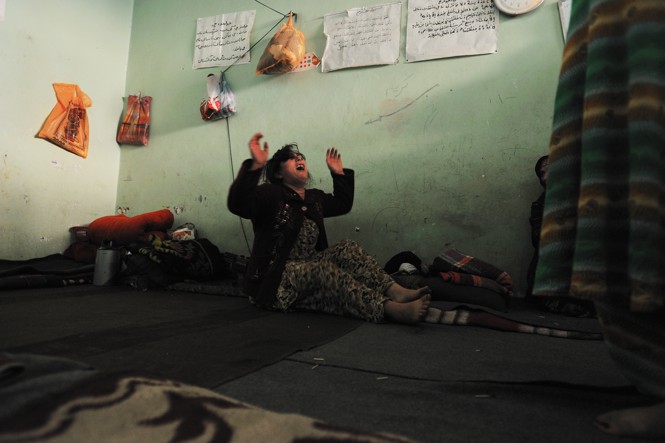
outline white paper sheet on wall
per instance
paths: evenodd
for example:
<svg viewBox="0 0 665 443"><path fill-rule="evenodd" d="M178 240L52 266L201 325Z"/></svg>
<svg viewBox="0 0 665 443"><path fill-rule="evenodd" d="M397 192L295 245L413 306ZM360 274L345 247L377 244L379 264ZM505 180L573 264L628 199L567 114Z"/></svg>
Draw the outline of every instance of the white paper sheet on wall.
<svg viewBox="0 0 665 443"><path fill-rule="evenodd" d="M5 12L6 0L0 0L0 21L4 21L5 17Z"/></svg>
<svg viewBox="0 0 665 443"><path fill-rule="evenodd" d="M558 0L558 6L560 17L564 42L566 42L569 25L571 10L571 0Z"/></svg>
<svg viewBox="0 0 665 443"><path fill-rule="evenodd" d="M409 0L408 5L406 40L406 62L412 62L449 57L493 53L497 51L499 14L492 0Z"/></svg>
<svg viewBox="0 0 665 443"><path fill-rule="evenodd" d="M341 12L324 16L324 34L326 38L326 44L321 62L322 73L345 68L374 65L389 64L396 64L399 59L400 31L401 23L401 2L351 9Z"/></svg>
<svg viewBox="0 0 665 443"><path fill-rule="evenodd" d="M253 27L256 11L252 10L201 18L197 20L196 34L193 63L192 69L196 69L209 67L228 66L235 64L245 64L250 62L250 35Z"/></svg>

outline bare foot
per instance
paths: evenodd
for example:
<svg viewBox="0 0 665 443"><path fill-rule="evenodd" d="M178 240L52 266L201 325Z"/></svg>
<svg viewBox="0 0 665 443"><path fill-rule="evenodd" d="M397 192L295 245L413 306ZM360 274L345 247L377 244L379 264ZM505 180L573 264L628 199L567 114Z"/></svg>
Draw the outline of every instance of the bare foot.
<svg viewBox="0 0 665 443"><path fill-rule="evenodd" d="M609 434L621 436L626 436L652 439L665 437L665 402L647 407L643 407L614 411L598 416L593 424L600 430Z"/></svg>
<svg viewBox="0 0 665 443"><path fill-rule="evenodd" d="M399 303L405 303L417 300L427 294L431 293L430 287L423 287L416 289L409 289L402 286L397 283L393 283L386 291L386 295L393 301Z"/></svg>
<svg viewBox="0 0 665 443"><path fill-rule="evenodd" d="M431 298L430 294L426 294L419 298L419 299L408 302L396 302L392 300L387 300L384 304L384 310L386 318L395 322L407 324L414 324L423 320L427 313L430 304Z"/></svg>

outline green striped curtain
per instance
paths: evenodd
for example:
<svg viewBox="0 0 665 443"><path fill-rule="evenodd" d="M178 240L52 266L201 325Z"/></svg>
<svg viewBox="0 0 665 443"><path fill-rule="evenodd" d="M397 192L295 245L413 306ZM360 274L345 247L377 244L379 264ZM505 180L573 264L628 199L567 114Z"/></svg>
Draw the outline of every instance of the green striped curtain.
<svg viewBox="0 0 665 443"><path fill-rule="evenodd" d="M573 0L570 24L561 67L550 146L550 162L534 294L545 296L568 296L614 303L637 312L649 312L662 308L665 297L665 240L664 217L665 195L665 0Z"/></svg>

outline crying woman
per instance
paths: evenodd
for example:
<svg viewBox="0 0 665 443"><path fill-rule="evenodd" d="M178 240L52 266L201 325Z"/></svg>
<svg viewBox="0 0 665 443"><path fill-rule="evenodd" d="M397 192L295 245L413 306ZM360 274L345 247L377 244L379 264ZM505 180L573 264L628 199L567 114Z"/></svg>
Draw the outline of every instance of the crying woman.
<svg viewBox="0 0 665 443"><path fill-rule="evenodd" d="M319 189L306 187L310 177L306 160L296 144L285 145L270 158L268 142L261 143L262 133L257 133L249 141L250 159L245 160L229 191L227 203L230 212L253 221L254 241L243 283L243 287L251 302L260 307L282 311L306 310L353 317L373 322L391 321L412 324L422 321L428 310L431 296L429 288L407 289L397 283L355 242L347 239L329 248L324 223L325 218L346 214L351 210L354 198L354 170L343 168L341 154L333 147L326 149L325 160L333 181L333 193L327 193ZM264 172L265 182L259 183Z"/></svg>

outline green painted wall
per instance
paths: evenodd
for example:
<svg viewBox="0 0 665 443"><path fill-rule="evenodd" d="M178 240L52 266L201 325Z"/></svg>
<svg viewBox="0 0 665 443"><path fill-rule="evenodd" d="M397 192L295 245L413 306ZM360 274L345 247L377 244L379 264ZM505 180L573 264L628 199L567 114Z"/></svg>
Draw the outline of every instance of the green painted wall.
<svg viewBox="0 0 665 443"><path fill-rule="evenodd" d="M252 63L228 69L227 78L237 97L239 112L227 121L202 122L197 108L204 97L206 74L219 72L219 68L191 69L197 17L254 9L257 13L251 43L255 42L279 20L278 14L251 0L184 2L180 0L59 0L8 0L5 22L0 22L0 81L0 155L1 258L23 259L62 251L70 243L68 228L114 212L117 206L128 207L130 216L166 207L177 209L176 224L195 222L201 236L210 239L223 250L247 255L246 241L251 242L251 225L227 213L226 193L240 162L248 156L247 139L260 130L274 149L296 140L308 157L315 187L331 189L323 152L331 145L341 150L345 165L357 171L356 205L350 214L328 222L330 240L357 239L382 263L399 251L412 250L428 264L443 248L454 247L502 267L514 276L519 296L531 254L528 219L530 204L541 192L532 168L537 158L546 152L563 41L555 0L548 0L535 12L519 17L500 16L499 50L496 54L405 63L404 48L407 6L402 6L402 51L399 64L322 73L317 70L278 76L255 76L256 64L274 30L251 51ZM92 98L90 155L84 160L33 136L54 104L51 82L77 82ZM305 34L309 50L323 56L323 14L384 2L339 0L291 2L272 0L266 4L285 13L294 7L299 16L296 25ZM115 132L124 96L138 92L153 96L151 141L148 147L116 146Z"/></svg>
<svg viewBox="0 0 665 443"><path fill-rule="evenodd" d="M89 222L114 210L117 190L120 151L115 141L116 128L123 101L133 6L133 0L6 0L5 21L0 23L0 259L26 259L62 252L71 242L69 227ZM88 111L90 126L89 156L83 159L35 136L56 102L52 82L76 83L92 98L93 106Z"/></svg>
<svg viewBox="0 0 665 443"><path fill-rule="evenodd" d="M117 205L129 207L133 215L167 206L180 209L175 223L194 222L201 236L210 239L224 251L248 254L244 232L251 244L251 225L230 214L225 207L226 193L239 164L248 156L247 141L256 130L264 133L273 150L288 142L296 141L307 156L316 186L331 189L324 159L325 147L336 146L342 153L345 165L357 171L356 203L350 215L328 221L331 241L349 238L357 240L382 263L400 251L412 250L428 264L443 248L454 247L504 268L516 278L518 295L523 292L525 271L531 255L528 220L530 204L541 193L533 169L536 160L546 152L563 41L556 1L549 0L533 13L518 17L500 16L499 50L496 54L407 63L403 57L407 7L402 6L402 49L399 64L322 73L317 70L278 76L255 76L256 64L274 30L251 51L252 63L234 66L226 74L238 102L238 113L227 121L203 122L197 109L205 93L205 77L219 68L191 70L196 18L253 9L257 12L251 40L253 44L280 19L276 13L253 1L241 0L183 2L179 0L136 0L127 81L127 94L140 91L153 97L153 126L149 147L122 147ZM288 2L284 0L271 0L266 4L286 14L293 7L298 14L296 26L305 34L308 50L324 55L323 14L384 2L348 0Z"/></svg>

